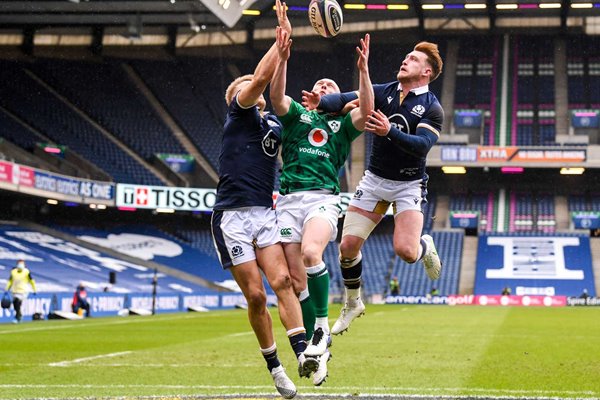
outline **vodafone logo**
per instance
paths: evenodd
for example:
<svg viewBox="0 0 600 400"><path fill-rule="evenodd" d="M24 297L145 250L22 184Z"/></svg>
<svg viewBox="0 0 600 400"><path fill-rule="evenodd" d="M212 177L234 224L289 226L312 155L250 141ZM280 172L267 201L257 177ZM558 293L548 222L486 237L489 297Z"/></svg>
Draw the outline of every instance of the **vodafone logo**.
<svg viewBox="0 0 600 400"><path fill-rule="evenodd" d="M136 190L136 205L147 205L148 203L148 190L145 188L139 188L137 189Z"/></svg>
<svg viewBox="0 0 600 400"><path fill-rule="evenodd" d="M327 142L328 140L328 136L327 132L319 128L315 128L310 131L308 135L308 139L311 145L315 146L316 147L320 147L324 146Z"/></svg>

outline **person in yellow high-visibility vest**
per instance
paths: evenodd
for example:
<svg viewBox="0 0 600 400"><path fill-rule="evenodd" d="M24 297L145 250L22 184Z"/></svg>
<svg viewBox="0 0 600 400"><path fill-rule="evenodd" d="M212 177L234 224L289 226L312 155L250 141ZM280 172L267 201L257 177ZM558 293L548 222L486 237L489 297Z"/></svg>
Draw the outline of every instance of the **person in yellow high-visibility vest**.
<svg viewBox="0 0 600 400"><path fill-rule="evenodd" d="M33 294L36 295L37 293L35 282L32 277L29 269L25 265L25 261L21 259L17 261L16 267L11 270L9 279L5 290L6 292L11 291L13 300L13 305L15 312L15 318L12 323L18 323L22 320L21 306L28 296L29 290L28 285L30 285L33 290Z"/></svg>

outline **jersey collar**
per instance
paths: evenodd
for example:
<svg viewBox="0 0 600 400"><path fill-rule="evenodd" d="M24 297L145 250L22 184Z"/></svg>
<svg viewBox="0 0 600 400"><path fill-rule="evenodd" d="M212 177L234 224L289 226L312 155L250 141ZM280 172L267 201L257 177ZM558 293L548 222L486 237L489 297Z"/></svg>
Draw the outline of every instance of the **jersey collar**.
<svg viewBox="0 0 600 400"><path fill-rule="evenodd" d="M428 92L429 90L428 85L423 85L425 86L418 87L411 90L409 91L412 92L416 95L420 95ZM402 90L402 87L400 82L399 81L397 90L400 91Z"/></svg>

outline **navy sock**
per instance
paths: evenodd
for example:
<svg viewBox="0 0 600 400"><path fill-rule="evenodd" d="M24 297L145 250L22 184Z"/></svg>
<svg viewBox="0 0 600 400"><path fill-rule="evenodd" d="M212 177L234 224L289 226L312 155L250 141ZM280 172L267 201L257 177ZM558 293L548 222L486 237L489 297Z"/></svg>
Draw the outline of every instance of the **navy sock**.
<svg viewBox="0 0 600 400"><path fill-rule="evenodd" d="M350 260L344 260L341 264L341 271L345 287L349 289L356 289L360 288L361 284L362 266L362 257L360 254L357 258Z"/></svg>
<svg viewBox="0 0 600 400"><path fill-rule="evenodd" d="M265 350L261 349L261 351L265 360L267 364L267 368L271 371L275 368L279 367L281 364L278 358L277 352L276 347L275 349L265 354ZM270 350L269 348L267 351Z"/></svg>
<svg viewBox="0 0 600 400"><path fill-rule="evenodd" d="M289 337L289 340L292 347L296 355L296 357L298 357L303 353L307 346L306 336L306 332L303 332L299 333Z"/></svg>

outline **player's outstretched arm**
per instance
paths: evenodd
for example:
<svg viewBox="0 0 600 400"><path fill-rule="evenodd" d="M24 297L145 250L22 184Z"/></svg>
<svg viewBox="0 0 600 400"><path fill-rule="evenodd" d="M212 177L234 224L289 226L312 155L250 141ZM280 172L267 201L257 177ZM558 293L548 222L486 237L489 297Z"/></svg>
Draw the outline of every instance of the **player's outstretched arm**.
<svg viewBox="0 0 600 400"><path fill-rule="evenodd" d="M356 100L360 97L358 91L351 91L353 92L338 93L328 94L320 98L320 100L315 108L325 112L332 113L338 112L342 111L347 104Z"/></svg>
<svg viewBox="0 0 600 400"><path fill-rule="evenodd" d="M292 41L289 37L288 33L282 29L277 29L277 38L276 42L278 58L274 75L270 87L270 100L276 115L281 116L287 114L289 110L291 102L291 98L285 95L286 87L287 63L290 56Z"/></svg>
<svg viewBox="0 0 600 400"><path fill-rule="evenodd" d="M367 33L364 38L359 41L361 46L356 48L358 56L357 65L359 72L359 107L352 110L351 112L352 122L356 129L362 131L365 129L365 123L369 115L373 112L374 106L374 93L370 78L368 65L370 42L370 35Z"/></svg>
<svg viewBox="0 0 600 400"><path fill-rule="evenodd" d="M238 102L243 107L249 107L255 105L269 83L272 79L278 58L276 41L259 62L254 72L252 81L247 85L242 88L238 95ZM275 29L282 29L291 36L292 28L286 13L286 4L280 0L276 0L276 10L279 26Z"/></svg>
<svg viewBox="0 0 600 400"><path fill-rule="evenodd" d="M387 117L380 109L370 115L365 125L365 129L379 136L385 137L394 145L412 155L424 158L437 141L439 137L443 120L443 111L439 105L430 108L423 117L418 125L415 134L408 134L395 127L392 127Z"/></svg>

